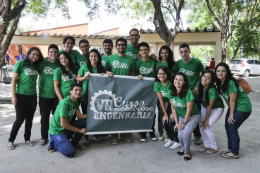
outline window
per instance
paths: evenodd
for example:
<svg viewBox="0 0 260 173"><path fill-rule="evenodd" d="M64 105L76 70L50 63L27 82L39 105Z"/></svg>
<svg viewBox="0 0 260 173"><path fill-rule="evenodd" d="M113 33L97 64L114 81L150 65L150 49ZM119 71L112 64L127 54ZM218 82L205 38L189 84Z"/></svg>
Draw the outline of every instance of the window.
<svg viewBox="0 0 260 173"><path fill-rule="evenodd" d="M247 60L247 63L250 64L254 64L254 61L252 60Z"/></svg>
<svg viewBox="0 0 260 173"><path fill-rule="evenodd" d="M255 64L260 65L260 61L258 60L254 60L255 62Z"/></svg>
<svg viewBox="0 0 260 173"><path fill-rule="evenodd" d="M242 64L242 60L233 60L229 63L232 64Z"/></svg>

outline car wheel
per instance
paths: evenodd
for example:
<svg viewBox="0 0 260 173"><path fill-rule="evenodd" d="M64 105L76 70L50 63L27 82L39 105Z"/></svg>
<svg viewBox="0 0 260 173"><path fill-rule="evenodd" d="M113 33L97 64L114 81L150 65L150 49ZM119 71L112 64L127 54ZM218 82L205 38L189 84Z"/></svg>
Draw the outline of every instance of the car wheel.
<svg viewBox="0 0 260 173"><path fill-rule="evenodd" d="M243 74L244 77L249 77L250 73L249 70L245 70L245 72Z"/></svg>

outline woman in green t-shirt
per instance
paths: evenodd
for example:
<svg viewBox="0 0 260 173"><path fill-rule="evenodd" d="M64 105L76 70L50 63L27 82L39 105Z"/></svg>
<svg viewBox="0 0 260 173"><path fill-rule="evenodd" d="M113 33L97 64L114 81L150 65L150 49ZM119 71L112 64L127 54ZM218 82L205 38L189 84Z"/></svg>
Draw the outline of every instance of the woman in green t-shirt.
<svg viewBox="0 0 260 173"><path fill-rule="evenodd" d="M24 60L17 62L13 70L12 87L12 103L14 104L16 112L16 119L12 127L9 140L7 146L10 151L14 149L13 143L22 124L25 120L25 129L24 138L26 143L31 146L33 146L36 144L30 140L34 114L36 109L37 103L36 80L37 82L38 73L36 69L36 64L43 61L43 57L40 49L36 47L33 47L28 50L27 56ZM19 83L16 82L19 77Z"/></svg>
<svg viewBox="0 0 260 173"><path fill-rule="evenodd" d="M42 62L37 64L37 70L39 74L38 86L39 92L39 104L41 119L40 124L41 122L41 139L38 143L43 146L43 145L47 144L48 139L49 121L51 112L54 116L54 113L59 102L56 95L53 83L54 70L59 67L59 63L57 59L59 54L59 49L57 45L53 44L51 44L48 48L48 58L44 58Z"/></svg>
<svg viewBox="0 0 260 173"><path fill-rule="evenodd" d="M67 97L70 96L70 89L72 84L76 82L77 69L76 68L72 61L72 60L69 54L65 51L64 51L60 53L60 67L55 69L54 74L53 80L54 82L54 88L59 100L61 101L62 99Z"/></svg>
<svg viewBox="0 0 260 173"><path fill-rule="evenodd" d="M218 93L215 84L214 86L215 76L214 71L208 70L204 72L203 72L200 78L199 87L199 92L198 96L199 100L202 105L201 110L200 131L201 134L203 139L204 145L205 146L198 150L201 152L205 152L209 154L213 154L213 153L217 152L217 146L215 138L213 133L212 128L222 115L224 110L224 106L223 102Z"/></svg>
<svg viewBox="0 0 260 173"><path fill-rule="evenodd" d="M83 114L87 114L88 98L87 93L88 95L88 79L89 73L101 73L102 76L105 72L105 70L103 66L102 67L101 56L97 49L92 49L89 54L89 57L86 64L82 66L81 67L78 72L78 74L76 80L80 82L84 81L83 82L83 90L82 95L80 99L80 102ZM89 143L88 139L88 135L85 135L84 138L84 144L88 144ZM94 138L95 142L99 142L98 135L94 135Z"/></svg>
<svg viewBox="0 0 260 173"><path fill-rule="evenodd" d="M189 86L187 77L184 73L180 72L179 72L174 75L174 81L171 85L170 87L170 91L167 96L169 99L171 104L172 110L171 119L175 121L176 125L174 126L174 130L178 130L178 137L182 147L183 148L176 153L179 155L183 155L184 153L184 160L190 160L191 158L190 148L192 132L196 127L200 121L201 113L197 105L194 101L195 99L191 90L189 90Z"/></svg>
<svg viewBox="0 0 260 173"><path fill-rule="evenodd" d="M167 46L165 45L166 46L162 46L159 51L159 60L160 61L156 62L156 69L158 69L158 67L163 65L164 66L168 67L168 68L172 73L172 70L174 66L175 63L172 50Z"/></svg>
<svg viewBox="0 0 260 173"><path fill-rule="evenodd" d="M157 94L159 102L158 107L158 124L161 122L164 127L168 137L169 138L164 147L172 149L176 149L180 147L181 146L179 142L178 135L178 133L173 130L173 128L175 124L174 122L170 120L171 108L170 103L169 105L169 100L167 97L168 93L170 93L169 87L171 84L171 74L169 70L166 66L160 66L157 70L157 75L155 79L154 90ZM159 127L158 129L161 137L163 135L160 131ZM164 116L159 116L162 115ZM159 139L160 141L160 136Z"/></svg>
<svg viewBox="0 0 260 173"><path fill-rule="evenodd" d="M238 132L238 129L246 119L250 116L252 109L252 105L250 100L248 96L245 92L243 88L239 85L237 81L232 75L228 65L225 63L219 63L216 68L217 85L219 89L219 92L223 97L229 107L227 113L226 112L225 127L228 139L228 148L227 150L222 152L222 157L235 159L239 158L239 148L240 140Z"/></svg>

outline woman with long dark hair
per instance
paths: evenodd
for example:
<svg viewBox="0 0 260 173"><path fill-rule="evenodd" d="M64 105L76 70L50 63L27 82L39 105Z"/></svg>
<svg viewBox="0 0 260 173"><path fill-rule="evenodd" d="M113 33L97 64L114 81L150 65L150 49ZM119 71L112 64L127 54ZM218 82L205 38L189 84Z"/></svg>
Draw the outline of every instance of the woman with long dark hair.
<svg viewBox="0 0 260 173"><path fill-rule="evenodd" d="M72 84L76 82L77 70L68 52L64 51L60 53L60 59L59 57L60 63L60 67L55 69L53 78L55 91L60 101L64 98L70 96L70 88Z"/></svg>
<svg viewBox="0 0 260 173"><path fill-rule="evenodd" d="M172 50L167 46L165 45L161 47L159 51L159 60L156 64L156 69L160 66L162 65L165 66L172 72L172 70L174 66L175 63Z"/></svg>
<svg viewBox="0 0 260 173"><path fill-rule="evenodd" d="M29 48L26 59L17 62L13 70L12 87L12 103L14 104L16 112L16 119L12 127L9 140L7 144L8 150L12 150L15 148L13 144L19 130L25 120L25 130L24 137L25 141L29 146L33 146L36 144L30 140L34 114L36 109L37 103L36 80L37 82L38 73L36 69L36 65L44 60L40 49L36 47ZM19 77L19 82L16 87L16 82Z"/></svg>
<svg viewBox="0 0 260 173"><path fill-rule="evenodd" d="M164 146L164 147L174 149L181 147L180 142L179 144L178 133L172 130L175 124L175 122L171 120L170 121L171 107L169 103L169 99L167 97L168 93L170 93L169 87L171 84L171 74L169 70L166 66L159 66L157 70L157 75L155 78L154 91L156 92L159 99L160 106L163 112L164 116L162 117L158 117L158 122L161 121L164 126L166 132L169 139L165 145Z"/></svg>
<svg viewBox="0 0 260 173"><path fill-rule="evenodd" d="M171 49L168 46L164 45L166 46L162 46L159 51L159 61L156 62L156 68L157 70L160 66L164 66L167 67L170 72L172 73L172 70L174 66L175 62L173 57L173 53ZM164 111L162 109L160 101L158 99L157 103L158 111L158 128L159 134L158 138L159 140L163 140L163 125L161 120L164 115ZM168 138L169 140L168 136L165 140L165 142L168 142Z"/></svg>
<svg viewBox="0 0 260 173"><path fill-rule="evenodd" d="M199 92L198 97L201 104L201 113L200 128L200 132L202 136L204 144L204 145L205 146L198 150L201 152L205 152L208 154L212 154L216 152L217 152L217 146L212 128L222 115L224 110L224 105L222 100L219 95L215 85L214 83L215 81L215 75L213 71L209 70L203 72L200 78L199 87Z"/></svg>
<svg viewBox="0 0 260 173"><path fill-rule="evenodd" d="M182 147L183 148L176 153L179 155L184 155L184 160L190 160L191 158L190 148L191 140L192 133L198 124L200 120L201 114L199 109L197 105L194 101L195 99L191 90L189 90L189 85L187 77L184 73L180 72L179 72L174 75L174 81L171 85L170 88L171 92L169 92L167 97L171 100L170 101L172 109L171 119L175 121L176 125L174 126L174 130L178 130L178 137Z"/></svg>
<svg viewBox="0 0 260 173"><path fill-rule="evenodd" d="M225 127L228 139L228 149L225 151L221 152L222 157L233 159L238 159L239 157L239 148L240 140L238 132L238 129L246 119L250 116L252 109L252 105L250 100L248 96L245 92L243 88L239 85L237 81L232 75L228 65L225 63L219 63L216 68L217 85L219 93L220 93L226 102L229 107L227 113L226 112Z"/></svg>
<svg viewBox="0 0 260 173"><path fill-rule="evenodd" d="M87 114L88 98L87 93L88 95L88 79L89 73L97 73L104 74L105 72L105 70L103 66L102 67L101 56L98 50L94 49L92 49L89 54L89 57L86 64L82 66L81 67L78 72L78 74L76 80L80 82L84 81L83 82L83 90L82 95L80 99L81 106L83 114ZM88 135L85 135L84 140L84 144L88 144L89 143L88 139ZM98 136L96 135L94 135L94 140L97 142L99 142Z"/></svg>
<svg viewBox="0 0 260 173"><path fill-rule="evenodd" d="M50 44L48 48L48 58L44 58L42 62L37 64L37 70L39 74L38 89L39 87L39 104L41 119L40 124L41 122L41 139L39 143L39 144L43 146L43 145L47 144L48 140L49 120L51 112L54 116L54 113L58 104L58 98L55 91L53 83L54 70L59 67L59 63L57 59L59 54L59 49L57 45L53 44Z"/></svg>

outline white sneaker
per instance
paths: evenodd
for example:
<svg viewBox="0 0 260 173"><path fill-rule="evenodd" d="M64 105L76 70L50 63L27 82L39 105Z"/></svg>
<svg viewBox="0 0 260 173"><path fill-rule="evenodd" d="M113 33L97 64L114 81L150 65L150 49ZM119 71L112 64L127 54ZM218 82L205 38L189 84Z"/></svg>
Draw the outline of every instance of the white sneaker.
<svg viewBox="0 0 260 173"><path fill-rule="evenodd" d="M174 142L169 139L168 142L163 146L167 148L168 148L174 144Z"/></svg>
<svg viewBox="0 0 260 173"><path fill-rule="evenodd" d="M174 150L175 149L177 149L181 147L181 144L177 142L173 142L175 143L169 148Z"/></svg>

